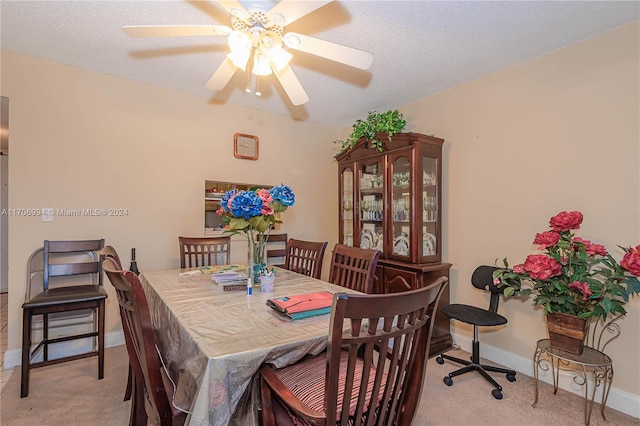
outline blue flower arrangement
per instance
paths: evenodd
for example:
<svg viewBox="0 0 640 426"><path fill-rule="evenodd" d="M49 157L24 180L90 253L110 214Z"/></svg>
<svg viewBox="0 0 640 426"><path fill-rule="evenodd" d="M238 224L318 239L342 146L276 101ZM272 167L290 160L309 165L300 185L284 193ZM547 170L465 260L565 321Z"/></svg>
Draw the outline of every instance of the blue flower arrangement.
<svg viewBox="0 0 640 426"><path fill-rule="evenodd" d="M264 252L266 240L270 231L275 223L283 223L279 215L295 204L295 194L289 186L281 184L270 189L258 188L242 191L235 189L226 191L221 200L220 207L216 213L223 218L226 233L233 235L240 233L246 234L250 248L253 252L254 265L255 271L266 270L263 260L258 259L264 259Z"/></svg>

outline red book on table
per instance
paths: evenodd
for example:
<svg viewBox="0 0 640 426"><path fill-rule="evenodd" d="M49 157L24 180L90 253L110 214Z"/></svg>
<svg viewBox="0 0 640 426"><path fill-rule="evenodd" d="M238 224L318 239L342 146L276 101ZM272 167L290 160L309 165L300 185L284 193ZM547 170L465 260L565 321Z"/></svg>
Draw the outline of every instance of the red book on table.
<svg viewBox="0 0 640 426"><path fill-rule="evenodd" d="M315 292L311 293L274 298L267 301L267 305L279 312L292 319L301 319L309 316L325 314L330 312L333 301L333 294L329 292Z"/></svg>

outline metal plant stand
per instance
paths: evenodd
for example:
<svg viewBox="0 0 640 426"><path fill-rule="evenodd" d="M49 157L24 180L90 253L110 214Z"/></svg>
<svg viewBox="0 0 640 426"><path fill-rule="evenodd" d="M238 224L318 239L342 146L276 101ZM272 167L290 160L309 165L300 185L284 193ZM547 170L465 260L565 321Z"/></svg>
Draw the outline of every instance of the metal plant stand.
<svg viewBox="0 0 640 426"><path fill-rule="evenodd" d="M597 389L602 385L603 389L600 410L602 416L606 421L605 412L606 404L613 379L614 372L611 358L603 352L605 346L611 341L618 337L620 333L620 326L615 322L621 317L619 316L599 327L600 320L588 334L583 353L579 355L572 354L556 348L551 348L549 339L542 339L538 341L533 360L535 391L535 399L531 407L535 407L538 402L538 391L539 387L538 378L539 368L547 372L550 366L553 378L554 394L558 391L559 370L571 370L576 374L573 378L575 383L584 387L584 393L585 405L584 409L585 419L585 425L589 425L593 406ZM593 389L589 393L589 377L593 378Z"/></svg>

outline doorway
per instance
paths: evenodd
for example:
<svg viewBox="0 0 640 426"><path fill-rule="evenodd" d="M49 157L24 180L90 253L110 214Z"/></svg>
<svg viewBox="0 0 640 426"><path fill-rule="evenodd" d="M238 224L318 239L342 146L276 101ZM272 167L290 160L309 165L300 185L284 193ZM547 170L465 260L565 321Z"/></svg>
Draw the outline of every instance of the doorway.
<svg viewBox="0 0 640 426"><path fill-rule="evenodd" d="M7 348L8 322L8 212L8 116L9 98L2 96L0 99L0 369L4 369L4 356Z"/></svg>
<svg viewBox="0 0 640 426"><path fill-rule="evenodd" d="M8 110L9 106L9 98L2 96L0 99L0 191L0 293L8 293L8 195L8 141L9 129L8 124L9 114Z"/></svg>

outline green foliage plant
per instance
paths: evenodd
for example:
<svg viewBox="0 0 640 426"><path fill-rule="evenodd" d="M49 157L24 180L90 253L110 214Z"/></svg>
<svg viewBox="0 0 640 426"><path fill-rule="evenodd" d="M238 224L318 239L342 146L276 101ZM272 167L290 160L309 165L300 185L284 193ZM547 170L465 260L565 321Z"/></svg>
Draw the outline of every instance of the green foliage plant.
<svg viewBox="0 0 640 426"><path fill-rule="evenodd" d="M368 148L373 148L381 152L383 151L383 142L377 138L377 133L386 133L389 141L391 141L394 134L400 133L405 129L406 121L398 110L390 110L381 114L375 111L368 112L367 120L358 119L353 125L351 134L344 140L337 140L333 143L339 144L338 154L348 150L354 147L360 138L365 138Z"/></svg>

